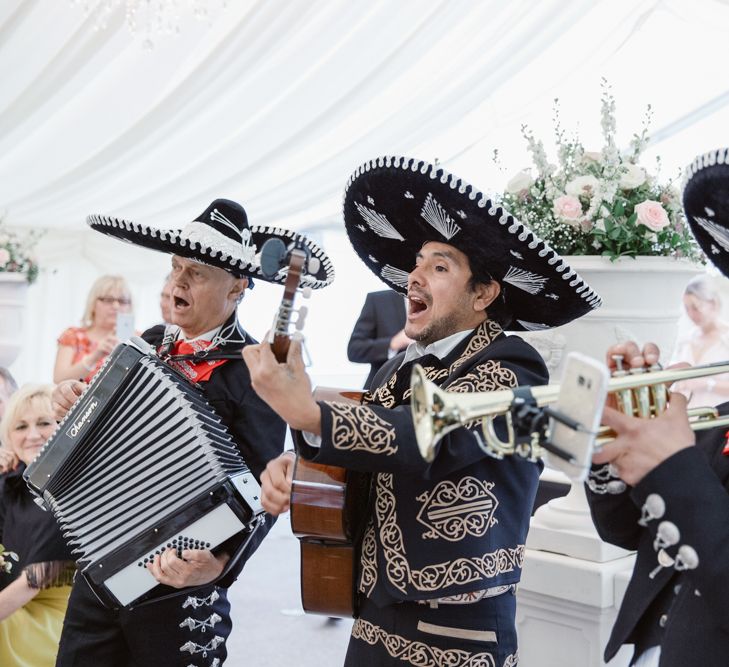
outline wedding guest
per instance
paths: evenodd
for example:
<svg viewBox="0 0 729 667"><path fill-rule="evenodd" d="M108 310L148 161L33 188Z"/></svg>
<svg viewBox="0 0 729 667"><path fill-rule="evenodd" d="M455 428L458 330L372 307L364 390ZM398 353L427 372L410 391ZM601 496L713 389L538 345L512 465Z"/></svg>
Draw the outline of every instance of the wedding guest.
<svg viewBox="0 0 729 667"><path fill-rule="evenodd" d="M393 290L383 290L368 293L361 312L352 332L348 345L347 354L349 361L357 363L370 363L370 370L364 385L364 389L369 389L373 379L385 362L406 348L412 341L404 332L406 320L406 305L402 295Z"/></svg>
<svg viewBox="0 0 729 667"><path fill-rule="evenodd" d="M55 663L58 645L75 569L71 554L64 542L53 515L37 506L22 477L25 468L34 458L56 427L51 401L52 386L26 385L15 392L9 401L0 426L0 437L3 447L0 451L0 542L0 559L4 564L0 586L0 664L4 667L52 667Z"/></svg>
<svg viewBox="0 0 729 667"><path fill-rule="evenodd" d="M171 312L172 308L171 305L172 298L171 294L172 290L172 274L168 274L165 279L160 295L160 311L163 325L172 323Z"/></svg>
<svg viewBox="0 0 729 667"><path fill-rule="evenodd" d="M4 367L0 366L0 417L1 419L5 411L5 408L8 401L13 392L17 390L17 383L9 370Z"/></svg>
<svg viewBox="0 0 729 667"><path fill-rule="evenodd" d="M115 332L117 313L132 313L132 303L131 292L127 283L123 277L114 275L103 275L94 282L88 295L81 327L69 327L59 337L53 379L56 383L70 379L89 381L118 342Z"/></svg>
<svg viewBox="0 0 729 667"><path fill-rule="evenodd" d="M719 294L708 278L703 276L694 279L687 285L684 292L683 301L686 313L694 325L690 332L679 340L671 362L687 362L692 365L712 363L729 359L729 324L721 319L721 300ZM689 407L715 406L729 399L729 375L720 375L681 381L673 388L689 396Z"/></svg>

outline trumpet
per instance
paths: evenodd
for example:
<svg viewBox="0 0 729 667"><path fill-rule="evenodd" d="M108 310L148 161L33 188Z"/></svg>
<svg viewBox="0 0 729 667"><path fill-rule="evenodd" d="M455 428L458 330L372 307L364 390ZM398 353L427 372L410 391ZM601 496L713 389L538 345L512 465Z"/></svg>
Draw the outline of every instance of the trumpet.
<svg viewBox="0 0 729 667"><path fill-rule="evenodd" d="M478 443L486 453L500 459L508 455L519 455L532 460L550 450L565 459L569 456L557 447L546 444L542 433L532 432L528 441L518 437L514 417L515 410L524 405L525 396L534 408L549 416L569 424L569 419L549 408L558 402L561 387L557 384L482 392L457 393L447 392L428 380L422 367L415 365L411 377L411 406L419 451L426 461L432 461L437 443L452 430L480 420L483 436ZM668 397L667 385L683 380L720 374L729 372L729 361L681 369L655 370L634 369L617 371L607 382L607 392L615 395L618 409L628 415L649 418L659 414L666 408ZM729 425L729 416L720 416L714 407L688 409L690 427L695 431ZM615 438L615 433L602 425L594 435L594 446L599 447ZM494 419L505 416L507 438L504 442L496 432ZM572 422L571 428L580 429L582 425Z"/></svg>

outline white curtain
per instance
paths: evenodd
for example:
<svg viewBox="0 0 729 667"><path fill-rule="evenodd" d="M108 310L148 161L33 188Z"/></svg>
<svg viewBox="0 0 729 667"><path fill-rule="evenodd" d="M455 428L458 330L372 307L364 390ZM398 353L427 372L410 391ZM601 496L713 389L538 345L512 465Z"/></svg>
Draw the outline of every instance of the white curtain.
<svg viewBox="0 0 729 667"><path fill-rule="evenodd" d="M358 382L365 369L346 362L345 342L367 290L381 287L353 257L341 233L341 197L348 176L361 162L381 154L405 154L434 160L486 190L500 190L514 171L530 163L518 128L525 122L550 146L553 97L560 97L563 125L599 148L600 77L610 80L618 105L618 134L626 143L639 128L646 104L653 104L655 145L645 157L662 156L662 173L670 177L696 154L725 143L729 87L724 71L729 58L729 5L718 0L265 0L236 0L213 14L210 26L180 12L180 35L156 38L152 52L128 31L121 8L110 15L105 28L94 30L94 21L81 7L55 0L3 0L0 7L0 211L10 226L48 228L38 254L45 271L31 291L24 352L12 369L24 380L49 378L56 335L79 318L88 286L98 273L123 273L132 281L140 326L157 321L156 300L168 258L99 237L84 229L84 216L97 211L162 226L180 225L196 216L217 196L243 202L251 220L317 232L334 259L338 277L335 286L314 297L307 329L316 374ZM280 296L262 284L242 306L241 317L255 335L262 335Z"/></svg>

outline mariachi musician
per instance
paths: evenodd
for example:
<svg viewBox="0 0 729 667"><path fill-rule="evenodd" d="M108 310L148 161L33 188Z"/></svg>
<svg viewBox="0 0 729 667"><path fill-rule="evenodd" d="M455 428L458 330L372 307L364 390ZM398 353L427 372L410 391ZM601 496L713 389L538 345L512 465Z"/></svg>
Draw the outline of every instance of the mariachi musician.
<svg viewBox="0 0 729 667"><path fill-rule="evenodd" d="M642 667L677 667L682 666L723 667L729 663L729 443L726 426L695 434L689 427L685 396L673 392L667 412L649 422L606 409L602 422L616 431L618 437L595 455L587 486L587 496L599 534L609 542L637 552L636 564L603 657L608 662L624 643L635 645L633 664ZM724 275L729 276L729 150L723 149L697 157L689 167L683 199L685 213L693 233L706 255ZM622 355L626 366L639 369L658 363L658 348L650 343L641 351L633 342L610 348L607 362L615 369L614 355ZM729 411L727 403L718 408L723 415Z"/></svg>
<svg viewBox="0 0 729 667"><path fill-rule="evenodd" d="M228 429L245 462L258 480L267 462L283 452L285 425L254 392L240 350L256 341L237 323L236 308L255 279L267 279L260 270L260 248L270 237L300 244L321 262L316 275L304 275L302 284L316 288L325 286L334 278L331 263L320 248L303 236L283 229L249 226L244 208L231 200L218 199L182 230L160 230L106 216L91 216L88 221L93 229L142 246L171 254L171 308L173 325L154 328L142 335L165 360L201 388L212 408ZM243 536L235 536L214 551L196 549L184 550L179 559L173 549L165 551L148 566L154 577L168 588L165 593L193 586L195 591L186 591L130 609L104 609L82 577L77 577L64 624L57 665L63 667L97 665L107 667L145 667L149 665L195 667L222 665L227 655L225 641L232 628L226 591L274 522L269 515L241 554ZM68 410L85 386L70 380L58 386L54 396L60 416ZM279 283L286 279L285 272L279 272L269 281ZM238 561L220 578L229 560Z"/></svg>
<svg viewBox="0 0 729 667"><path fill-rule="evenodd" d="M474 188L437 166L411 159L387 157L363 165L350 180L344 198L344 220L349 239L361 259L386 285L409 297L405 334L416 341L382 367L362 405L313 400L297 342L292 345L286 365L277 363L267 343L243 350L256 391L294 428L306 432L307 442L297 435L299 455L326 464L374 473L368 516L361 549L359 581L360 606L346 657L346 666L424 664L516 666L515 587L520 578L527 529L541 465L516 456L497 461L477 447L478 428L459 428L443 438L430 464L418 452L409 402L411 366L423 365L429 379L449 391L484 391L547 382L547 370L539 354L519 337L504 335L504 330L544 329L563 324L599 305L599 298L546 244ZM288 509L294 456L287 454L271 462L262 476L264 508L275 514Z"/></svg>

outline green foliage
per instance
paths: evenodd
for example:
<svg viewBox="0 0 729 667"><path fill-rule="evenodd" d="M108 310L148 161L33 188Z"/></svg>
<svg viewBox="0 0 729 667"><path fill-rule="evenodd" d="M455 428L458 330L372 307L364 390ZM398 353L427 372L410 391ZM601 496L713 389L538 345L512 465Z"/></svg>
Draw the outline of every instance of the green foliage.
<svg viewBox="0 0 729 667"><path fill-rule="evenodd" d="M586 152L578 138L568 138L560 124L558 101L555 100L554 123L558 157L557 166L549 163L541 140L536 139L530 129L523 126L522 131L535 166L519 173L508 183L499 203L516 218L528 226L559 253L565 255L603 255L613 260L641 255L682 257L703 262L703 256L690 233L682 209L679 192L671 180L662 186L654 176L638 165L638 160L647 143L651 112L648 108L642 131L633 135L628 153L620 155L615 142L615 102L607 83L603 81L602 110L603 149L598 153Z"/></svg>
<svg viewBox="0 0 729 667"><path fill-rule="evenodd" d="M19 273L25 275L28 283L33 283L38 276L39 268L32 251L43 232L34 230L21 237L6 228L3 222L0 218L0 272Z"/></svg>

